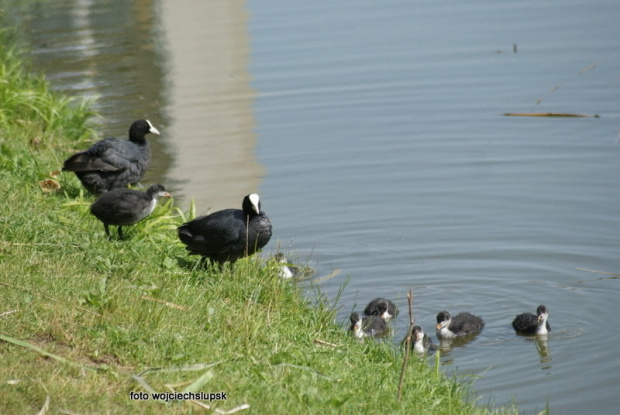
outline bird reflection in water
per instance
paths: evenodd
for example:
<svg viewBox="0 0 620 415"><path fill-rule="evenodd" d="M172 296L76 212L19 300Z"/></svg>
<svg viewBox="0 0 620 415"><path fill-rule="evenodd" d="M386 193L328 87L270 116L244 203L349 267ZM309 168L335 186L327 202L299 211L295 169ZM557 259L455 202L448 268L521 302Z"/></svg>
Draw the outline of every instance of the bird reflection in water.
<svg viewBox="0 0 620 415"><path fill-rule="evenodd" d="M547 370L551 369L551 360L552 362L551 353L548 344L548 335L539 335L534 338L535 345L539 355L540 363L544 365L540 368L543 370Z"/></svg>

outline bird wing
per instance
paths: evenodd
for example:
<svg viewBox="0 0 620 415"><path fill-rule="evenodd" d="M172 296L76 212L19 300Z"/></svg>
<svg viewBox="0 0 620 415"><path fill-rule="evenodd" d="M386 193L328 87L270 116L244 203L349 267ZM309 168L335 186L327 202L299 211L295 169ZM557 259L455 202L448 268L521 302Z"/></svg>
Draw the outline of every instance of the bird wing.
<svg viewBox="0 0 620 415"><path fill-rule="evenodd" d="M122 195L115 202L113 206L115 216L118 223L132 224L142 219L145 215L145 209L141 205L145 205L148 203L144 198L142 192L130 189L119 189L121 190L115 194Z"/></svg>
<svg viewBox="0 0 620 415"><path fill-rule="evenodd" d="M535 329L537 325L537 316L533 314L529 313L523 313L516 316L512 323L513 328L519 331L523 331Z"/></svg>
<svg viewBox="0 0 620 415"><path fill-rule="evenodd" d="M244 223L239 216L244 217L240 210L241 215L231 214L234 209L230 209L216 212L210 215L198 218L179 227L179 235L182 241L187 244L187 249L191 251L203 254L222 254L228 252L230 248L244 238L245 225L240 227L238 222Z"/></svg>
<svg viewBox="0 0 620 415"><path fill-rule="evenodd" d="M481 330L484 326L484 322L478 317L467 312L463 312L454 317L450 326L450 330L456 330L459 335L473 333Z"/></svg>
<svg viewBox="0 0 620 415"><path fill-rule="evenodd" d="M139 153L134 144L126 140L121 140L114 138L107 138L96 143L87 150L77 153L66 160L63 166L63 170L78 172L91 171L117 171L126 169L130 167L131 163L136 161Z"/></svg>

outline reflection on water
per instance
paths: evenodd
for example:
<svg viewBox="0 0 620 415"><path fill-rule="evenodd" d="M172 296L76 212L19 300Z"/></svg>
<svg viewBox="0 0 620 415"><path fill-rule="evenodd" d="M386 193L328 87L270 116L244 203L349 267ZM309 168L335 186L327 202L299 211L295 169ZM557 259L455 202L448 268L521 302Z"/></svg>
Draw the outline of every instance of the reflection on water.
<svg viewBox="0 0 620 415"><path fill-rule="evenodd" d="M58 0L38 3L12 12L25 22L24 35L37 67L45 72L55 88L81 97L96 98L93 108L102 114L99 130L103 136L126 137L129 126L136 119L147 118L161 131L161 136L152 140L153 155L143 183L160 182L167 186L184 208L191 197L196 200L198 213L213 208L239 207L244 195L257 191L263 171L254 154L256 142L252 105L255 93L250 86L250 77L247 66L249 47L246 25L247 15L244 2L186 2L141 0L98 2L91 0Z"/></svg>
<svg viewBox="0 0 620 415"><path fill-rule="evenodd" d="M253 109L254 91L250 86L250 76L248 69L249 40L246 28L247 15L244 2L174 1L162 1L160 12L161 29L164 34L167 54L165 83L166 111L169 121L167 132L174 159L172 166L166 173L166 181L181 191L174 196L187 200L192 196L196 201L198 212L203 212L209 207L215 210L232 207L239 208L244 195L257 191L263 169L257 162L254 151L256 143ZM268 200L262 204L268 208Z"/></svg>
<svg viewBox="0 0 620 415"><path fill-rule="evenodd" d="M541 365L542 363L541 369L544 370L551 369L551 354L548 343L548 335L539 335L534 339L535 343L540 359Z"/></svg>
<svg viewBox="0 0 620 415"><path fill-rule="evenodd" d="M95 98L94 109L102 114L102 119L96 119L102 136L113 136L125 138L130 125L136 119L148 118L162 133L162 137L152 138L152 165L160 167L148 169L144 182L162 181L162 172L168 168L171 160L165 153L166 123L161 110L163 103L162 85L164 80L161 53L157 48L159 41L155 35L156 17L151 0L115 1L103 3L91 0L58 0L31 3L28 9L13 12L23 20L23 33L37 68L41 69L52 82L54 88L80 97Z"/></svg>

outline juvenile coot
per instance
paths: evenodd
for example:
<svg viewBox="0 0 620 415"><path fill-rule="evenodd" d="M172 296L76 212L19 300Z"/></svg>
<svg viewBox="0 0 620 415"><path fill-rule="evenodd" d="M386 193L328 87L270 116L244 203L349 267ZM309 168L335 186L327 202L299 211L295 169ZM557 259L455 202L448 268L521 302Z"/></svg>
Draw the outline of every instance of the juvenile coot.
<svg viewBox="0 0 620 415"><path fill-rule="evenodd" d="M97 195L119 188L127 188L128 184L135 185L143 177L152 153L149 144L144 137L150 133L159 135L159 131L146 119L133 122L129 130L129 140L122 140L115 138L107 138L97 142L87 150L79 152L70 157L64 162L62 170L75 172L85 188L90 192Z"/></svg>
<svg viewBox="0 0 620 415"><path fill-rule="evenodd" d="M299 276L300 270L297 266L290 264L284 254L279 251L274 257L276 261L279 265L278 264L279 274L281 278L288 279Z"/></svg>
<svg viewBox="0 0 620 415"><path fill-rule="evenodd" d="M417 325L413 327L413 342L412 346L413 350L417 353L422 354L426 353L433 345L430 336L424 333L421 327Z"/></svg>
<svg viewBox="0 0 620 415"><path fill-rule="evenodd" d="M190 255L199 255L221 264L227 261L233 262L247 255L251 255L265 246L270 240L272 233L272 225L265 213L260 210L261 204L258 194L251 194L244 197L242 204L242 210L234 209L225 209L193 220L184 224L178 228L178 235L181 241L186 245Z"/></svg>
<svg viewBox="0 0 620 415"><path fill-rule="evenodd" d="M378 316L370 316L363 318L361 316L358 312L351 313L350 320L351 323L350 330L353 336L359 339L366 337L378 337L386 333L387 329L387 324L384 319Z"/></svg>
<svg viewBox="0 0 620 415"><path fill-rule="evenodd" d="M437 336L441 339L452 339L456 337L463 336L480 332L484 326L484 321L479 317L467 312L458 313L453 319L448 311L440 311L437 316L437 323L436 330Z"/></svg>
<svg viewBox="0 0 620 415"><path fill-rule="evenodd" d="M537 335L546 334L552 330L547 320L549 315L549 312L545 305L539 305L537 309L537 314L535 315L531 313L523 313L516 316L512 323L513 327L517 333L532 335Z"/></svg>
<svg viewBox="0 0 620 415"><path fill-rule="evenodd" d="M365 316L379 316L388 321L398 313L396 305L392 302L384 298L376 298L369 302L364 311Z"/></svg>
<svg viewBox="0 0 620 415"><path fill-rule="evenodd" d="M290 262L282 252L277 252L273 258L277 264L278 273L281 278L285 279L296 278L300 279L303 278L308 277L314 273L313 269L307 266L300 265L296 265Z"/></svg>
<svg viewBox="0 0 620 415"><path fill-rule="evenodd" d="M132 225L140 221L150 215L156 206L158 197L165 196L169 198L170 194L166 192L163 186L158 184L154 184L148 188L146 192L130 189L115 189L102 195L91 205L90 209L91 213L103 223L106 234L111 237L109 230L109 225L118 226L118 234L120 239L123 239L122 226Z"/></svg>

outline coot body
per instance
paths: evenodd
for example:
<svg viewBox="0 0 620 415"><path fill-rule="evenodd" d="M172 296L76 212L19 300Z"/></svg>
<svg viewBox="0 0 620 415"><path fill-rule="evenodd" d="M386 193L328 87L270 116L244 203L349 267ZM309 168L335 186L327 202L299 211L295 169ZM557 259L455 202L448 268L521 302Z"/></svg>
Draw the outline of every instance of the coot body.
<svg viewBox="0 0 620 415"><path fill-rule="evenodd" d="M244 197L242 204L242 210L236 209L227 209L215 212L211 214L197 218L178 227L178 235L180 239L186 246L191 255L199 255L221 264L228 261L233 262L245 256L251 255L265 246L270 240L272 233L272 225L270 219L260 209L260 200L258 194L251 194Z"/></svg>
<svg viewBox="0 0 620 415"><path fill-rule="evenodd" d="M413 341L412 348L416 353L423 354L429 351L429 349L433 347L431 337L424 333L421 327L417 325L413 327Z"/></svg>
<svg viewBox="0 0 620 415"><path fill-rule="evenodd" d="M552 330L547 320L549 315L549 312L545 305L540 305L537 309L537 314L535 315L531 313L523 313L516 316L512 323L513 327L517 333L529 335L535 335L546 334Z"/></svg>
<svg viewBox="0 0 620 415"><path fill-rule="evenodd" d="M351 324L350 329L353 336L360 339L366 337L379 337L386 333L388 328L384 319L378 316L370 316L363 318L359 313L355 312L350 315L350 319Z"/></svg>
<svg viewBox="0 0 620 415"><path fill-rule="evenodd" d="M155 207L157 202L157 198L163 196L169 197L171 195L166 192L163 186L158 184L154 184L148 188L146 192L130 189L115 189L102 195L91 205L90 209L91 213L103 223L106 234L110 237L109 226L118 226L118 234L120 239L123 239L122 226L127 226L132 225L142 220L151 214Z"/></svg>
<svg viewBox="0 0 620 415"><path fill-rule="evenodd" d="M484 326L484 321L479 317L467 312L460 313L453 317L446 311L440 311L437 316L437 323L436 330L437 336L441 339L451 339L457 337L464 336L481 332Z"/></svg>
<svg viewBox="0 0 620 415"><path fill-rule="evenodd" d="M376 298L369 302L364 311L365 316L379 316L387 321L394 317L398 312L396 305L392 302L384 298Z"/></svg>
<svg viewBox="0 0 620 415"><path fill-rule="evenodd" d="M147 168L151 155L150 147L144 136L150 133L159 135L159 131L146 119L133 122L129 130L129 140L122 140L115 138L107 138L97 142L87 150L79 152L70 157L64 162L62 170L75 172L84 187L90 192L97 195L105 193L114 189L127 188L128 184L136 185L143 176Z"/></svg>

